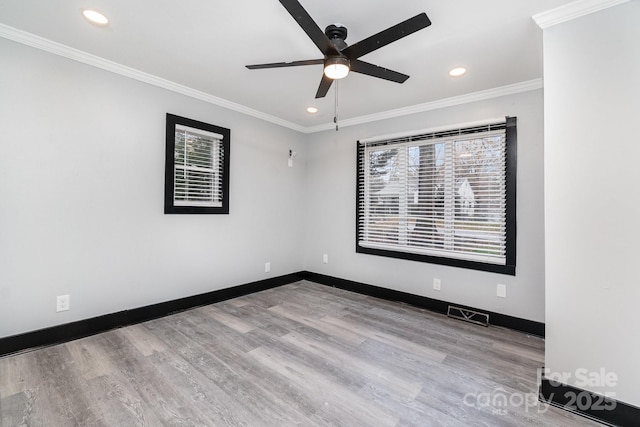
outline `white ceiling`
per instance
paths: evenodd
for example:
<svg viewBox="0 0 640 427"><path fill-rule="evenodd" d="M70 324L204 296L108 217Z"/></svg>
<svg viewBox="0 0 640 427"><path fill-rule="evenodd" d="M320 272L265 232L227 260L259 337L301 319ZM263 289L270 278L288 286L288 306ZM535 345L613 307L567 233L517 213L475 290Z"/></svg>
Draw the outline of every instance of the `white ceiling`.
<svg viewBox="0 0 640 427"><path fill-rule="evenodd" d="M322 65L261 70L247 70L244 65L250 64L320 58L322 54L277 0L0 0L0 24L33 34L284 120L302 128L316 127L333 122L335 84L323 100L314 98L322 73ZM322 29L335 22L348 27L347 43L352 44L424 11L433 22L431 26L365 56L363 60L407 74L411 76L403 85L355 73L339 82L339 117L344 120L422 104L542 78L542 31L532 19L533 15L567 4L572 0L405 0L401 2L358 0L298 0ZM87 23L80 14L83 8L95 8L110 17L109 27L101 28ZM463 78L448 77L448 70L456 66L464 66L469 70ZM317 106L321 112L312 116L305 111L306 106Z"/></svg>

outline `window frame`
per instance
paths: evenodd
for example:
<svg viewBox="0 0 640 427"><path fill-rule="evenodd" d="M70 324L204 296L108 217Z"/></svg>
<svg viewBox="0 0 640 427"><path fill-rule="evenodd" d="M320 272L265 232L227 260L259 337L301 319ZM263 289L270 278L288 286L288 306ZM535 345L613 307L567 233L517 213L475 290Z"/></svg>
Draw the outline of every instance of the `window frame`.
<svg viewBox="0 0 640 427"><path fill-rule="evenodd" d="M165 165L165 189L164 214L229 214L229 192L230 146L230 130L226 128L168 113L166 115L166 142ZM176 127L179 125L208 132L222 135L221 146L221 158L217 165L219 165L221 170L221 176L217 179L221 179L221 189L222 193L220 198L221 206L176 205L174 201L175 179L175 165Z"/></svg>
<svg viewBox="0 0 640 427"><path fill-rule="evenodd" d="M364 179L365 143L360 141L356 143L357 154L356 171L356 225L355 235L356 253L366 254L463 268L497 273L516 276L516 259L517 229L516 225L517 149L517 117L506 117L502 123L505 128L505 265L458 258L414 253L395 250L368 247L360 245L359 237L361 233L361 221L363 213L360 209L364 202L364 191L360 192L364 185ZM463 131L468 130L471 135L473 127L460 127L449 130L454 131ZM412 136L418 136L425 132L414 132ZM449 131L444 131L436 133L445 133Z"/></svg>

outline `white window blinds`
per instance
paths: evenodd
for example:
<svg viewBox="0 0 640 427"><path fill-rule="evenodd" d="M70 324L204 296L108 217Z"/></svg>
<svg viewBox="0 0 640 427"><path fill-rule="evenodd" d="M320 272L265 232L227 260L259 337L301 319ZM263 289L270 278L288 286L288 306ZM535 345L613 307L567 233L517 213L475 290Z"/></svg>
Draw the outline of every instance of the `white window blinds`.
<svg viewBox="0 0 640 427"><path fill-rule="evenodd" d="M507 185L506 122L489 125L443 132L428 133L401 138L359 143L357 226L357 245L361 253L370 249L501 265L507 265Z"/></svg>
<svg viewBox="0 0 640 427"><path fill-rule="evenodd" d="M221 176L222 172L224 151L222 147L222 135L182 125L176 125L175 130L174 197L174 206L194 206L217 207L222 206L223 189Z"/></svg>

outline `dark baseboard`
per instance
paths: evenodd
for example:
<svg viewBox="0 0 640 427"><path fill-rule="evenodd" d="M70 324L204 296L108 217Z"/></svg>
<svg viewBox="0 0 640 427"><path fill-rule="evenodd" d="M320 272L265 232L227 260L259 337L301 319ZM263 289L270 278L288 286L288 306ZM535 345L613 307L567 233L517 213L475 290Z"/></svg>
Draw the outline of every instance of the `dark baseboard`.
<svg viewBox="0 0 640 427"><path fill-rule="evenodd" d="M505 327L532 335L544 337L546 324L492 312L472 307L447 302L413 294L367 284L306 271L301 274L306 279L321 284L355 292L383 299L394 301L398 301L439 313L446 314L450 304L468 310L477 311L489 314L490 324L492 325Z"/></svg>
<svg viewBox="0 0 640 427"><path fill-rule="evenodd" d="M543 377L541 383L539 391L539 400L548 404L597 421L601 423L613 426L640 426L640 408L572 386L551 380Z"/></svg>
<svg viewBox="0 0 640 427"><path fill-rule="evenodd" d="M317 283L393 301L399 301L436 312L445 314L450 303L412 294L306 271L302 271L233 287L123 311L60 325L3 338L0 338L0 356L6 355L29 349L65 342L117 328L150 320L185 310L234 298L306 279ZM544 336L544 324L501 314L488 312L491 324L508 328L539 336ZM477 311L483 311L476 308L456 305L460 308Z"/></svg>
<svg viewBox="0 0 640 427"><path fill-rule="evenodd" d="M196 307L214 303L276 287L302 280L303 274L299 272L258 281L233 287L146 306L104 315L3 338L0 338L0 356L6 355L28 349L65 342L117 328L150 320Z"/></svg>

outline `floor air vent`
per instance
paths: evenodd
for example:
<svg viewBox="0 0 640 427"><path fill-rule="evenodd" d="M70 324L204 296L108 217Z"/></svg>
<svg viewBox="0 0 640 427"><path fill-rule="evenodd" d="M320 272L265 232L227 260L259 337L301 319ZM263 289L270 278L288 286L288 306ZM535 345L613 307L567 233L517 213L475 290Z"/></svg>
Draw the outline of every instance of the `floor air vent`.
<svg viewBox="0 0 640 427"><path fill-rule="evenodd" d="M447 316L450 317L465 321L484 326L489 326L489 315L487 314L474 311L453 306L450 305L447 312Z"/></svg>

